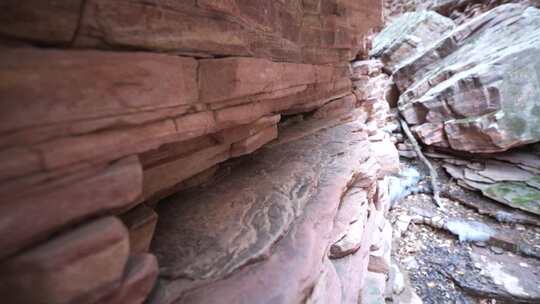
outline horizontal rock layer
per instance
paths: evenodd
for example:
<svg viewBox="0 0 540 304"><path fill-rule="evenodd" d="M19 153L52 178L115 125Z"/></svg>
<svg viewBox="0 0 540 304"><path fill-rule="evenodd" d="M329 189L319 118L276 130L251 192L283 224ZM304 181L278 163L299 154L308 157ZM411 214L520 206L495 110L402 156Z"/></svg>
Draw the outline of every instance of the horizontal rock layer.
<svg viewBox="0 0 540 304"><path fill-rule="evenodd" d="M181 190L217 180L224 174L219 165L229 159L252 153L273 141L280 141L278 124L284 116L313 112L312 117L322 121L349 118L360 104L352 90L349 60L367 52L365 36L382 22L380 1L322 0L268 1L216 0L170 1L163 0L141 1L8 1L0 4L0 108L0 194L6 201L0 205L0 232L11 236L0 241L0 264L8 275L0 289L0 297L14 302L79 303L142 303L155 285L158 266L152 253L148 253L159 218L152 209L159 200ZM230 267L212 271L224 276L246 262L246 256L230 262ZM275 187L287 187L286 181L272 181ZM96 252L96 256L83 257L85 251ZM290 223L280 225L281 231L288 231ZM27 279L36 269L36 282ZM252 215L264 212L255 206ZM54 261L53 269L46 265L47 260ZM205 259L200 255L197 262L204 264ZM198 274L206 280L210 274ZM238 241L250 242L247 236ZM357 94L363 87L356 85Z"/></svg>
<svg viewBox="0 0 540 304"><path fill-rule="evenodd" d="M444 160L443 166L448 173L459 182L458 184L468 189L477 190L481 191L483 195L508 206L535 214L540 214L540 155L526 149L502 153L491 154L488 158L473 158L466 160L448 155L443 154L437 155ZM497 216L504 220L512 220L519 217L501 208L500 212ZM509 215L509 219L505 219L505 215Z"/></svg>
<svg viewBox="0 0 540 304"><path fill-rule="evenodd" d="M368 29L379 26L382 20L382 4L378 1L295 0L286 2L261 0L253 1L231 0L154 1L63 0L48 4L36 0L21 2L9 0L2 5L0 33L5 36L46 45L66 45L83 48L120 48L172 53L199 57L234 56L270 58L280 61L315 63L338 63L353 59L362 47L362 37Z"/></svg>
<svg viewBox="0 0 540 304"><path fill-rule="evenodd" d="M237 58L198 60L163 55L140 53L116 53L93 51L66 51L27 49L14 49L6 52L1 61L3 79L9 80L2 83L2 130L1 145L6 148L0 152L3 158L0 191L11 202L4 205L2 230L18 226L18 237L9 239L0 249L3 255L16 251L68 224L97 213L120 211L131 207L140 199L154 199L165 196L177 184L227 159L252 152L277 136L278 113L316 100L320 106L350 92L350 82L345 69L331 66L273 63L264 59ZM44 208L51 214L25 228L18 221ZM69 209L62 209L63 203L70 195L77 196L79 203ZM348 96L344 104L335 107L345 112L350 111L355 103ZM223 82L228 90L218 92L210 83ZM87 192L98 186L101 192ZM53 91L43 96L45 88ZM127 156L140 153L140 160L136 157ZM313 110L312 105L300 111ZM26 193L16 192L24 187ZM116 164L121 157L127 160Z"/></svg>
<svg viewBox="0 0 540 304"><path fill-rule="evenodd" d="M72 231L59 235L48 242L0 264L1 273L0 294L14 303L91 303L102 298L116 288L121 281L124 268L129 256L129 242L127 230L118 219L110 218L104 218L90 223Z"/></svg>

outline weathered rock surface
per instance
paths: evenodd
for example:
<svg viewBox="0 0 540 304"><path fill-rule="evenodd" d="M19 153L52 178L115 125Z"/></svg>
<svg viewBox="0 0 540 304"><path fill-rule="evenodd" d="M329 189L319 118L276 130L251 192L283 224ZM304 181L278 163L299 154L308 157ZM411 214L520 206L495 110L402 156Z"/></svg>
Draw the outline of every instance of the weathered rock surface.
<svg viewBox="0 0 540 304"><path fill-rule="evenodd" d="M201 213L183 214L190 229L165 231L155 240L162 243L165 236L181 236L182 248L170 247L171 261L160 255L161 285L169 301L185 295L181 300L201 299L234 291L229 297L239 297L242 290L253 290L246 301L254 303L260 300L253 291L262 290L267 294L283 292L284 298L266 299L275 302L309 300L313 303L328 303L343 289L333 265L328 259L323 266L335 209L361 164L355 153L372 154L365 132L352 132L352 125L331 131L335 138L299 144L303 129L280 138L278 124L283 116L301 114L318 120L317 131L332 127L354 117L362 117L354 128L361 129L369 115L380 126L385 111L373 100L362 107L353 93L349 61L366 54L372 29L382 24L382 1L334 0L255 1L227 0L170 1L166 0L6 1L0 3L0 195L0 233L11 236L0 240L1 298L11 303L142 303L155 285L158 265L148 249L154 237L157 218L152 205L176 192L214 181L223 186L210 187L207 195L224 189L223 184L243 181L243 191L193 207ZM232 157L235 162L271 144L243 168L251 166L250 173L236 172L228 176L231 166L218 167ZM87 221L106 216L120 216L128 230L115 219L101 220L99 227ZM381 167L373 166L367 179L382 178ZM209 240L223 230L223 243L212 244ZM196 288L201 284L214 288L207 296ZM254 276L272 284L268 286L250 281ZM275 245L281 252L274 257L267 257ZM279 271L293 274L279 282ZM380 72L380 66L366 72L372 76ZM297 263L287 264L277 260L290 258ZM267 264L250 265L257 260L272 261ZM269 158L267 150L283 151ZM236 203L229 207L219 203L225 200ZM167 215L161 227L168 225L172 218ZM372 90L357 83L356 90ZM339 154L351 144L355 150ZM315 219L331 225L318 227ZM97 254L83 257L83 253L94 250ZM310 298L307 291L316 285L315 291ZM185 275L196 280L188 284ZM197 216L206 219L195 223Z"/></svg>
<svg viewBox="0 0 540 304"><path fill-rule="evenodd" d="M339 282L335 268L332 265L329 260L325 260L323 265L323 269L316 283L311 292L307 298L304 303L309 304L318 304L331 303L341 298L341 294L342 290L340 288Z"/></svg>
<svg viewBox="0 0 540 304"><path fill-rule="evenodd" d="M62 45L73 44L78 47L105 48L124 48L175 53L191 56L209 57L214 56L242 56L271 58L282 61L327 63L351 60L360 50L362 37L367 29L378 26L382 20L382 4L378 1L301 1L279 2L257 1L253 2L233 1L187 1L175 2L156 0L151 2L139 1L118 1L112 2L104 0L80 1L63 0L45 4L38 1L27 1L23 4L17 1L6 1L2 7L2 35L47 44ZM23 22L30 19L37 22Z"/></svg>
<svg viewBox="0 0 540 304"><path fill-rule="evenodd" d="M382 231L379 231L379 236L374 242L377 246L377 250L371 251L370 254L368 268L369 271L374 272L388 274L390 270L391 259L392 235L392 227L389 221L385 221L383 226Z"/></svg>
<svg viewBox="0 0 540 304"><path fill-rule="evenodd" d="M144 204L141 204L126 213L121 215L120 217L129 232L130 246L130 253L137 254L144 253L148 251L151 243L158 217L154 210L148 207Z"/></svg>
<svg viewBox="0 0 540 304"><path fill-rule="evenodd" d="M131 255L128 261L121 286L110 296L102 302L110 304L118 304L129 303L138 304L143 303L154 286L155 281L158 275L158 265L155 256L148 254Z"/></svg>
<svg viewBox="0 0 540 304"><path fill-rule="evenodd" d="M337 259L331 260L336 270L340 281L342 293L341 302L349 304L358 303L363 299L363 291L366 285L366 278L368 274L368 268L370 244L376 241L373 236L376 230L379 222L383 221L383 216L382 211L376 210L377 209L372 207L370 216L365 224L366 229L365 229L361 248L353 254Z"/></svg>
<svg viewBox="0 0 540 304"><path fill-rule="evenodd" d="M493 217L502 222L519 223L540 226L540 219L532 214L500 204L497 204L493 201L477 193L472 193L460 187L443 189L443 195L448 197L465 205L475 209L481 214L485 214Z"/></svg>
<svg viewBox="0 0 540 304"><path fill-rule="evenodd" d="M474 270L467 266L467 259L452 259L459 262L454 265L455 271L448 271L446 274L462 288L474 295L495 298L504 301L523 303L536 303L540 298L540 290L537 283L539 278L536 270L539 267L537 259L521 259L516 264L516 258L504 254L500 255L491 253L488 249L483 248L473 247L474 249L469 255L468 259L475 265Z"/></svg>
<svg viewBox="0 0 540 304"><path fill-rule="evenodd" d="M356 252L360 247L365 236L366 223L370 207L367 190L365 188L371 186L369 182L375 178L381 166L367 166L363 168L369 168L374 171L362 175L362 181L355 183L344 196L340 205L338 213L334 222L333 231L332 235L335 243L330 246L329 254L329 258L342 258ZM373 161L373 158L369 158L365 163ZM362 182L366 183L361 185Z"/></svg>
<svg viewBox="0 0 540 304"><path fill-rule="evenodd" d="M110 217L93 221L74 230L62 234L49 241L0 264L0 293L6 301L13 303L92 303L111 293L120 283L129 253L129 245L128 232L121 222L117 219Z"/></svg>
<svg viewBox="0 0 540 304"><path fill-rule="evenodd" d="M370 52L371 57L380 58L386 68L390 71L394 71L409 58L428 49L434 43L440 38L452 30L455 26L453 21L432 11L422 11L418 12L405 13L395 20L375 37L373 41L373 48Z"/></svg>
<svg viewBox="0 0 540 304"><path fill-rule="evenodd" d="M491 159L484 159L478 158L466 160L456 158L449 156L443 159L445 163L443 166L449 175L457 179L459 184L471 189L481 191L483 195L508 206L535 214L540 215L540 190L538 186L540 175L538 175L540 156L530 152L520 150L490 155ZM530 216L522 215L518 213L500 210L499 217L503 220L507 215L511 221L513 216L517 220L531 222ZM497 212L491 211L493 215L497 216Z"/></svg>
<svg viewBox="0 0 540 304"><path fill-rule="evenodd" d="M44 240L59 230L90 217L105 213L112 213L122 211L134 205L141 194L142 178L141 166L136 157L127 157L108 166L84 167L75 172L66 172L62 174L42 174L23 180L17 180L5 183L0 188L0 193L5 201L0 206L0 231L9 232L10 238L1 238L0 245L0 259L12 254L37 242Z"/></svg>
<svg viewBox="0 0 540 304"><path fill-rule="evenodd" d="M424 126L428 125L439 132L426 132L420 137L426 143L438 143L456 150L472 152L497 152L540 140L538 112L540 97L537 60L540 41L540 10L515 4L509 4L500 6L463 24L448 34L434 45L410 59L394 73L394 80L402 93L399 103L400 111L409 124Z"/></svg>
<svg viewBox="0 0 540 304"><path fill-rule="evenodd" d="M67 44L71 43L75 36L79 22L80 14L84 0L71 1L67 0L50 2L35 0L26 1L8 0L1 3L0 20L2 20L0 28L0 33L11 38L34 41L45 44Z"/></svg>
<svg viewBox="0 0 540 304"><path fill-rule="evenodd" d="M170 302L177 300L187 303L207 303L218 300L239 303L265 303L274 299L288 303L300 302L305 296L302 291L312 287L318 278L331 236L332 224L343 194L352 182L370 153L369 143L361 132L353 132L363 125L353 122L342 126L338 126L301 139L264 148L255 156L234 168L231 175L208 190L187 193L170 199L158 207L160 219L152 249L157 254L161 267L162 286L153 301Z"/></svg>
<svg viewBox="0 0 540 304"><path fill-rule="evenodd" d="M341 291L341 297L339 303L358 303L360 298L365 276L367 272L367 267L369 256L369 245L372 241L373 232L381 219L381 212L377 211L373 204L369 204L367 200L367 193L365 188L353 187L347 193L342 202L335 221L334 228L334 232L339 231L347 232L353 224L358 222L362 223L362 236L361 245L358 250L351 254L332 259L332 263L337 273ZM330 251L328 256L333 257ZM371 215L368 217L368 211ZM355 209L359 211L354 212Z"/></svg>

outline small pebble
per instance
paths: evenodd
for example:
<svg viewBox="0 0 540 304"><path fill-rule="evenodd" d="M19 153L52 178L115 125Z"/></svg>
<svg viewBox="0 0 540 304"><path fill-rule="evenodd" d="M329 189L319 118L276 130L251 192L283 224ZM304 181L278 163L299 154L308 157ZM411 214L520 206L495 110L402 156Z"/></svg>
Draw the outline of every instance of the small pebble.
<svg viewBox="0 0 540 304"><path fill-rule="evenodd" d="M504 253L504 250L502 248L494 246L490 246L490 248L489 249L494 253L499 255Z"/></svg>

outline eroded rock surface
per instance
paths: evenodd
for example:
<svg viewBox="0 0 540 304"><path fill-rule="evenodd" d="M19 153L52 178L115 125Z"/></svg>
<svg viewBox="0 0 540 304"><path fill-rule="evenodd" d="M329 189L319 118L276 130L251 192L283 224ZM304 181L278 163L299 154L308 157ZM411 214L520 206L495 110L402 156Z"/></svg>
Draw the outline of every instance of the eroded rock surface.
<svg viewBox="0 0 540 304"><path fill-rule="evenodd" d="M538 174L540 157L533 152L529 152L527 148L525 149L490 155L490 159L475 158L466 160L450 156L441 159L446 163L442 165L448 173L454 178L458 180L458 184L470 189L481 191L483 195L513 208L529 212L537 215L540 214L540 189L538 189L538 182L540 178ZM506 210L500 210L501 212L493 214L503 220L507 215L511 221L513 217L520 220L530 222L529 217L515 212L510 212Z"/></svg>
<svg viewBox="0 0 540 304"><path fill-rule="evenodd" d="M432 11L421 11L417 12L406 13L395 20L374 38L373 43L373 48L370 52L370 56L380 58L389 71L394 71L409 58L428 49L430 45L434 43L455 27L455 25L453 21Z"/></svg>
<svg viewBox="0 0 540 304"><path fill-rule="evenodd" d="M354 181L371 152L365 133L357 131L364 126L359 120L293 141L264 148L256 155L234 167L231 174L222 181L208 189L173 197L159 206L158 211L160 218L152 249L157 254L161 267L162 287L155 300L169 302L177 300L187 303L210 303L216 299L237 303L265 303L275 298L284 303L295 303L306 297L304 291L314 286L322 267L321 262L325 258L335 216L343 195ZM199 286L207 286L202 289L194 289Z"/></svg>

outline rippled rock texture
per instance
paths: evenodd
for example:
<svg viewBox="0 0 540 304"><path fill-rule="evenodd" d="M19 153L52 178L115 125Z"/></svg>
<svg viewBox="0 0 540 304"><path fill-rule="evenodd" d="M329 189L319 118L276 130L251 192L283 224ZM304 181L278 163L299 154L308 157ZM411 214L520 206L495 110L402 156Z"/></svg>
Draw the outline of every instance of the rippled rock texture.
<svg viewBox="0 0 540 304"><path fill-rule="evenodd" d="M332 227L339 208L352 208L348 205L356 206L358 219L344 222L344 231L338 242L347 237L359 237L357 248L342 255L349 255L364 247L363 257L369 252L369 241L362 243L363 228L356 233L355 225L372 229L366 221L367 215L361 208L374 208L373 188L385 173L382 164L366 168L366 164L374 160L372 147L366 133L361 131L365 125L357 120L350 123L325 130L291 142L275 144L261 150L250 158L233 167L230 174L214 185L172 197L161 203L157 210L160 217L152 249L157 254L161 269L162 283L154 302L159 303L181 299L180 303L213 303L218 300L233 303L297 303L310 297L309 291L320 277L332 238ZM360 193L351 197L346 195L352 188ZM355 267L358 274L362 274L362 265ZM334 293L331 297L338 303L340 298ZM357 299L362 285L356 285ZM394 159L397 163L397 152L394 148ZM378 213L371 211L372 216Z"/></svg>

